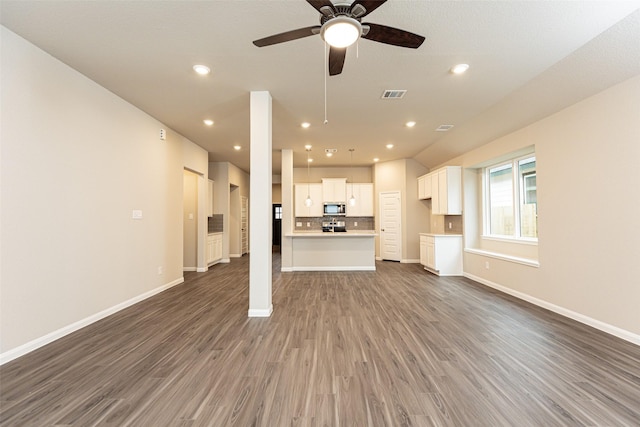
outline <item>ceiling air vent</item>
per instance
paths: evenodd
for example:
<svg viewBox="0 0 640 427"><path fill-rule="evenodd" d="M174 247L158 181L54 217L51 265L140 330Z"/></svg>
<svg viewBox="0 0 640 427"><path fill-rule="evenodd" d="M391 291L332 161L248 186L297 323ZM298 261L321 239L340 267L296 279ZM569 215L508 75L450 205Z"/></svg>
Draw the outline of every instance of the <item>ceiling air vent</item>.
<svg viewBox="0 0 640 427"><path fill-rule="evenodd" d="M454 125L440 125L439 127L435 129L436 131L443 132L447 131L454 127Z"/></svg>
<svg viewBox="0 0 640 427"><path fill-rule="evenodd" d="M380 98L385 99L399 99L403 98L407 91L405 90L385 90Z"/></svg>

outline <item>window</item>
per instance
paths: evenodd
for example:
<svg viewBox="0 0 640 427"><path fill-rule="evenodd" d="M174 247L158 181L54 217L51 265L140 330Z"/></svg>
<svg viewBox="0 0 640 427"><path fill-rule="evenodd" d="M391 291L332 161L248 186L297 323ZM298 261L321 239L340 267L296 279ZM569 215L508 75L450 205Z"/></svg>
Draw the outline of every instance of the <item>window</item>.
<svg viewBox="0 0 640 427"><path fill-rule="evenodd" d="M532 239L537 239L537 198L536 175L536 161L535 156L529 155L495 165L485 169L485 235L497 237Z"/></svg>
<svg viewBox="0 0 640 427"><path fill-rule="evenodd" d="M274 206L274 212L275 218L273 219L280 220L282 219L282 206Z"/></svg>

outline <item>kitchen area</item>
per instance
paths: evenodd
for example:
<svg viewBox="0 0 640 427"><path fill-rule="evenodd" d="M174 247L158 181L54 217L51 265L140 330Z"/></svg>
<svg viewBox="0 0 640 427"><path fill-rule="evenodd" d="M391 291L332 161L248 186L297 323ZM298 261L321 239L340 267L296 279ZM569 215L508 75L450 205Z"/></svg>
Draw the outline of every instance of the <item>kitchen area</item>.
<svg viewBox="0 0 640 427"><path fill-rule="evenodd" d="M320 183L295 183L294 188L294 230L284 236L292 238L292 271L375 271L374 195L372 183L359 183L347 182L347 178L322 178Z"/></svg>

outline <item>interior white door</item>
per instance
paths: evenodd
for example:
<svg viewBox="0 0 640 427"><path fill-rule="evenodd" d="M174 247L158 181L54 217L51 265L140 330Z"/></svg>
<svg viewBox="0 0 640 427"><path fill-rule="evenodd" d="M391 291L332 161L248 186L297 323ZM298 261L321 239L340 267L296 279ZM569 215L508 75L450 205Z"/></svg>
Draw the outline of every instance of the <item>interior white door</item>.
<svg viewBox="0 0 640 427"><path fill-rule="evenodd" d="M248 253L248 198L245 196L241 196L241 255Z"/></svg>
<svg viewBox="0 0 640 427"><path fill-rule="evenodd" d="M392 192L381 192L379 196L380 218L380 255L383 260L401 261L401 250L402 246L401 239L401 202L399 190Z"/></svg>

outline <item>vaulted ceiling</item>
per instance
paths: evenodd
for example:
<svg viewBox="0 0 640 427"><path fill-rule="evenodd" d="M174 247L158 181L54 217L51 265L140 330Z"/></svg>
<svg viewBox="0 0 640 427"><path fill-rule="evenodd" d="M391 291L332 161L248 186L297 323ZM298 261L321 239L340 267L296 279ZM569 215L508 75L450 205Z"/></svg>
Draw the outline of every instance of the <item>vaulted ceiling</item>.
<svg viewBox="0 0 640 427"><path fill-rule="evenodd" d="M366 17L366 21L401 28L427 37L422 46L414 50L363 40L348 49L344 69L341 75L326 77L325 46L319 35L258 49L251 41L288 30L319 24L319 13L304 0L116 1L0 1L0 23L206 149L211 161L229 161L249 172L249 91L268 90L273 98L273 128L274 172L280 168L278 149L293 148L295 167L306 165L305 143L313 145L314 166L342 166L350 164L348 148L354 148L353 165L371 165L374 157L384 161L412 157L430 168L640 73L640 1L415 1L389 0ZM402 99L385 100L380 97L385 89L408 91ZM213 72L204 78L193 72L194 64L206 64ZM458 62L471 65L467 73L457 76L449 71ZM339 150L331 159L324 156L325 147ZM454 125L447 133L434 130L442 124ZM203 118L214 120L214 126L203 125ZM407 121L416 121L414 128L405 127ZM310 122L310 128L302 129L301 122Z"/></svg>

